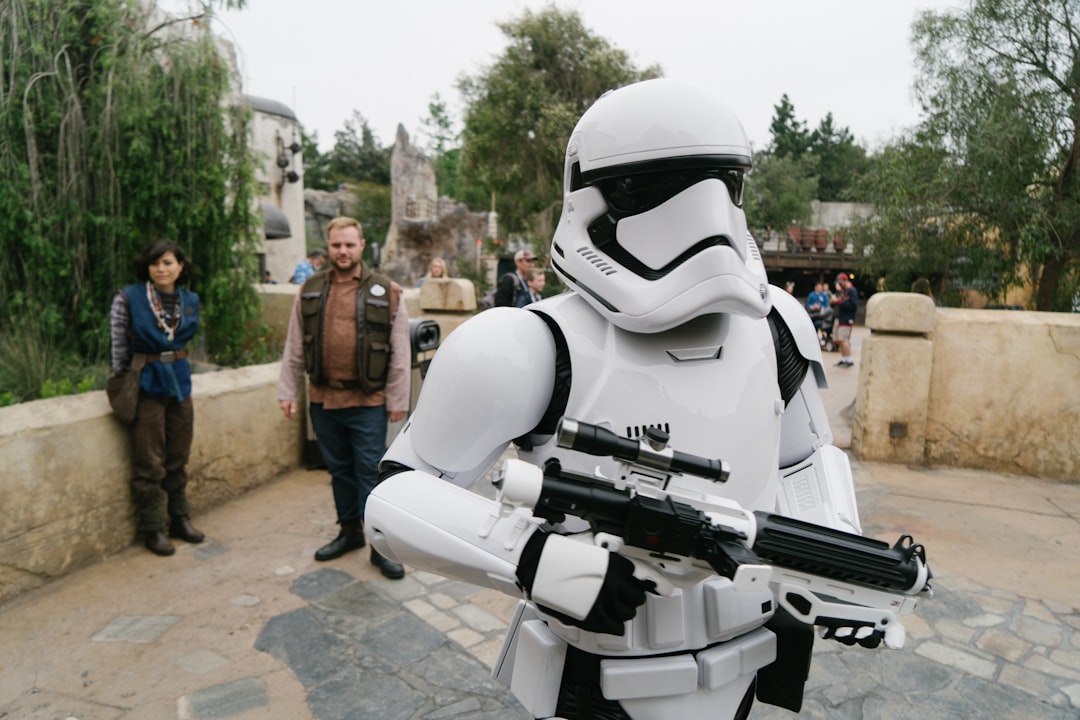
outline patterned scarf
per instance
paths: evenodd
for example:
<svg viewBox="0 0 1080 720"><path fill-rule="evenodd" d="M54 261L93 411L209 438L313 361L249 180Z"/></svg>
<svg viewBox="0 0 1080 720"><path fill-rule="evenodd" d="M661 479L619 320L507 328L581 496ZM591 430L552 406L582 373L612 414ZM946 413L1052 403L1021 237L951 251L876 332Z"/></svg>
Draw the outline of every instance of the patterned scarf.
<svg viewBox="0 0 1080 720"><path fill-rule="evenodd" d="M173 342L175 332L180 322L181 314L181 304L179 294L174 295L170 298L174 301L168 304L168 308L151 281L147 281L147 299L157 319L157 324L165 333L169 341Z"/></svg>

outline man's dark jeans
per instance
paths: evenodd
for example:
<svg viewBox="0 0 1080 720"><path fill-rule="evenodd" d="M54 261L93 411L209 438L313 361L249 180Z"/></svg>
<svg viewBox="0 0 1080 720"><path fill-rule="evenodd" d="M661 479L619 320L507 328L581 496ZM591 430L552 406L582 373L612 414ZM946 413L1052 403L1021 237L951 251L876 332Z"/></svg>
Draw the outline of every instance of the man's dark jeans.
<svg viewBox="0 0 1080 720"><path fill-rule="evenodd" d="M385 405L326 410L321 403L311 403L310 410L312 423L320 449L332 479L332 486L338 522L342 524L362 521L367 498L377 483L379 461L385 452L387 429L387 415Z"/></svg>

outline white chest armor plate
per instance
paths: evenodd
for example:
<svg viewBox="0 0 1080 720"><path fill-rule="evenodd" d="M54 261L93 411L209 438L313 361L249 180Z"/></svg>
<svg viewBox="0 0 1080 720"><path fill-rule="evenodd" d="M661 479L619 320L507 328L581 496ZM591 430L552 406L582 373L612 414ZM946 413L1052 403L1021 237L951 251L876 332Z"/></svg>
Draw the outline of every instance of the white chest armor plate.
<svg viewBox="0 0 1080 720"><path fill-rule="evenodd" d="M603 320L579 298L570 294L536 306L556 321L565 336L571 360L571 389L564 417L606 427L621 436L637 439L652 425L669 432L672 449L728 462L732 476L724 485L689 476L673 479L671 488L731 498L747 509L774 510L778 461L777 456L782 405L777 383L775 353L767 321L728 315L703 317L662 334L647 335L625 332ZM559 457L565 469L591 474L597 467L606 478L615 473L615 461L559 449L552 437L520 457L541 466L550 457Z"/></svg>
<svg viewBox="0 0 1080 720"><path fill-rule="evenodd" d="M776 377L775 355L767 322L734 316L707 316L657 336L627 333L603 321L578 298L569 295L538 306L562 327L571 359L571 387L564 417L604 426L622 436L638 438L652 425L669 432L672 449L727 461L732 473L724 484L689 476L675 476L666 488L686 503L703 494L732 498L746 509L774 510L781 403ZM715 576L666 596L650 596L622 636L594 634L549 619L550 628L579 649L603 655L633 655L696 649L735 637L764 623L773 613L771 593L735 592L729 580ZM566 471L612 478L618 470L616 461L558 448L553 437L528 451L519 451L520 457L541 467L548 458L557 457Z"/></svg>

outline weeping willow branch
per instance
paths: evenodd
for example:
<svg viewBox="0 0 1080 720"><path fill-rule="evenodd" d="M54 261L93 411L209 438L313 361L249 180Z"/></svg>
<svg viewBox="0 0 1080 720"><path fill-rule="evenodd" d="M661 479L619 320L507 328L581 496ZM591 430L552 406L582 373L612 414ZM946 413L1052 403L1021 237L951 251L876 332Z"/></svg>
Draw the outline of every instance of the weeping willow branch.
<svg viewBox="0 0 1080 720"><path fill-rule="evenodd" d="M209 32L210 4L182 17L164 18L152 6L123 0L3 0L0 4L0 251L0 328L31 311L56 342L90 360L106 356L108 346L107 313L113 293L133 280L129 261L154 237L171 237L187 249L195 269L195 290L239 286L256 277L250 262L235 263L235 257L253 258L257 242L251 210L254 181L246 115L227 109L236 81ZM231 309L207 306L208 319ZM257 308L257 297L240 300ZM225 349L223 360L238 353Z"/></svg>

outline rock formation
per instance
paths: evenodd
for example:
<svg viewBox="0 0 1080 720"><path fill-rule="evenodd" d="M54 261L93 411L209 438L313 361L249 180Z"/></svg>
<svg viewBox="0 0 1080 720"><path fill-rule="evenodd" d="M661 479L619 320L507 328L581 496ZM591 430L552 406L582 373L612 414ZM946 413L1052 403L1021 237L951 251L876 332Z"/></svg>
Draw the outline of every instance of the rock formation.
<svg viewBox="0 0 1080 720"><path fill-rule="evenodd" d="M399 125L391 160L391 224L379 254L380 270L406 287L411 287L426 273L432 257L443 257L452 277L466 272L486 272L491 261L480 258L482 239L497 235L496 212L470 212L466 205L438 195L434 170L430 162L419 149L412 145L403 126ZM355 197L348 189L329 192L307 189L304 194L306 227L309 236L324 238L326 222L338 215L354 215ZM368 243L379 243L381 239L368 237Z"/></svg>
<svg viewBox="0 0 1080 720"><path fill-rule="evenodd" d="M497 231L495 212L470 212L466 205L438 195L434 171L430 162L411 142L403 126L399 125L391 159L392 217L382 257L382 270L406 286L411 286L425 274L432 258L441 256L446 262L451 274L456 277L466 268L475 271L480 267L481 240L486 237L494 237Z"/></svg>

